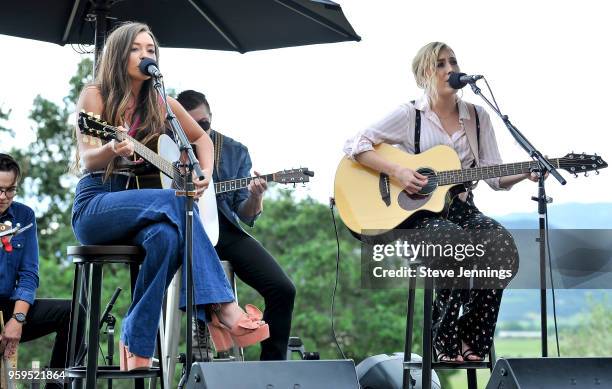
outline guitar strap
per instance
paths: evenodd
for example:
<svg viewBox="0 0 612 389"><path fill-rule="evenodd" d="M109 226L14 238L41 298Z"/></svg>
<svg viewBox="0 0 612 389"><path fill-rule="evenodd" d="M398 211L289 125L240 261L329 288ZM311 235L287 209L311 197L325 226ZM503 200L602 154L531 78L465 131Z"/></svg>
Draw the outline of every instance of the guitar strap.
<svg viewBox="0 0 612 389"><path fill-rule="evenodd" d="M222 155L222 151L223 141L224 136L220 133L216 131L211 129L211 136L213 137L214 151L215 155L214 156L214 168L216 173L219 178L219 168Z"/></svg>

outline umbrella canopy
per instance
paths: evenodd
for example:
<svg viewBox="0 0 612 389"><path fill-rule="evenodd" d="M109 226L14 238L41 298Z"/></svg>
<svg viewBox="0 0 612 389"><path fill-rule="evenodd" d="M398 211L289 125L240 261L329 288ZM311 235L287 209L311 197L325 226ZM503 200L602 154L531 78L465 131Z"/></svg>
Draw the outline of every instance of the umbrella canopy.
<svg viewBox="0 0 612 389"><path fill-rule="evenodd" d="M193 48L244 52L321 43L328 43L360 39L347 20L338 4L328 0L54 0L48 3L37 0L4 1L0 15L0 34L8 35L50 42L61 45L70 44L96 44L97 50L101 48L106 34L113 24L123 21L137 21L148 23L162 47Z"/></svg>

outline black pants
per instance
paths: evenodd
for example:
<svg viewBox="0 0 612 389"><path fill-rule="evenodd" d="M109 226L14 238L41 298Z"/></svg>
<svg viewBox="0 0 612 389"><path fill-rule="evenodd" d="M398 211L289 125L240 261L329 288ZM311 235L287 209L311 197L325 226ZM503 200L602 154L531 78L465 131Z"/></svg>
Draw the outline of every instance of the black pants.
<svg viewBox="0 0 612 389"><path fill-rule="evenodd" d="M227 221L223 215L219 212L220 224L220 236L218 244L215 248L221 260L225 260L230 262L237 277L257 291L264 299L265 304L264 319L270 328L270 337L261 343L261 360L282 360L286 359L287 344L290 333L292 314L296 291L292 282L276 261L260 243Z"/></svg>
<svg viewBox="0 0 612 389"><path fill-rule="evenodd" d="M23 327L22 335L20 343L27 342L48 335L52 333L56 333L55 342L52 350L49 368L60 369L67 367L68 336L70 323L71 300L59 299L36 299L34 303L30 308L27 315L26 322ZM13 316L14 301L6 300L0 300L0 308L6 321ZM77 328L77 353L81 346L83 335L83 328ZM82 316L79 322L84 324L85 320L84 315L84 309L78 313ZM62 385L47 384L46 388L58 388Z"/></svg>
<svg viewBox="0 0 612 389"><path fill-rule="evenodd" d="M463 341L478 355L485 356L491 348L503 292L512 278L500 279L478 279L479 287L470 287L469 279L457 279L454 285L436 289L436 298L433 309L433 342L437 351L451 357L455 357L461 354L461 341ZM486 267L512 270L512 277L517 274L519 263L518 252L511 235L503 226L493 219L486 216L475 207L471 195L467 203L455 198L450 207L447 217L439 216L425 216L404 225L405 228L426 229L431 237L437 233L446 234L454 230L470 230L475 238L482 242L489 240L486 245L486 257L474 263L477 268ZM464 314L458 316L462 307ZM439 236L437 241L444 241Z"/></svg>

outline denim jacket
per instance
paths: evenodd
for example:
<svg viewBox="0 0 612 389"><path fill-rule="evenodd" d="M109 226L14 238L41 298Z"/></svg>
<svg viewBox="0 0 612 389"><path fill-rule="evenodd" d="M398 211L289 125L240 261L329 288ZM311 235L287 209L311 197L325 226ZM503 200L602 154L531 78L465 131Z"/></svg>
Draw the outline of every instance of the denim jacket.
<svg viewBox="0 0 612 389"><path fill-rule="evenodd" d="M4 214L0 215L0 224L10 220L14 228L18 222L24 227L33 222L32 227L20 234L13 237L10 242L13 249L12 252L7 252L0 244L0 299L21 300L33 305L39 283L38 270L39 266L37 232L35 215L32 209L25 205L14 201Z"/></svg>
<svg viewBox="0 0 612 389"><path fill-rule="evenodd" d="M235 140L219 133L211 129L210 136L216 148L221 141L221 151L215 150L215 168L213 174L213 179L215 183L228 180L240 178L250 177L250 173L252 164L247 147ZM253 227L256 220L261 213L250 218L246 218L239 216L239 210L247 199L249 194L247 188L224 193L217 194L217 206L219 211L231 222L241 230L243 230L240 225L239 220L251 227Z"/></svg>

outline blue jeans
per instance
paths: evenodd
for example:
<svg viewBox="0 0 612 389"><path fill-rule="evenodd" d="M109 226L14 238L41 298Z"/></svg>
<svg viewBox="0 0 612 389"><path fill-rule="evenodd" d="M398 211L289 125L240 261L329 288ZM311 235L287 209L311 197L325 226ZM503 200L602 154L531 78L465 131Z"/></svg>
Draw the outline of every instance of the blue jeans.
<svg viewBox="0 0 612 389"><path fill-rule="evenodd" d="M163 298L169 284L184 259L184 229L185 225L184 198L176 196L173 190L155 189L127 190L128 176L114 174L104 182L102 174L92 174L82 177L77 186L72 215L72 225L76 237L83 245L132 244L143 247L145 255L136 283L132 304L123 320L121 340L136 355L151 357L154 353L156 332L159 324ZM194 300L198 307L197 312L199 319L204 320L203 306L207 304L230 302L235 299L218 257L200 222L196 205L193 227L193 260ZM180 306L185 308L185 282L182 282ZM187 267L183 266L183 281Z"/></svg>

